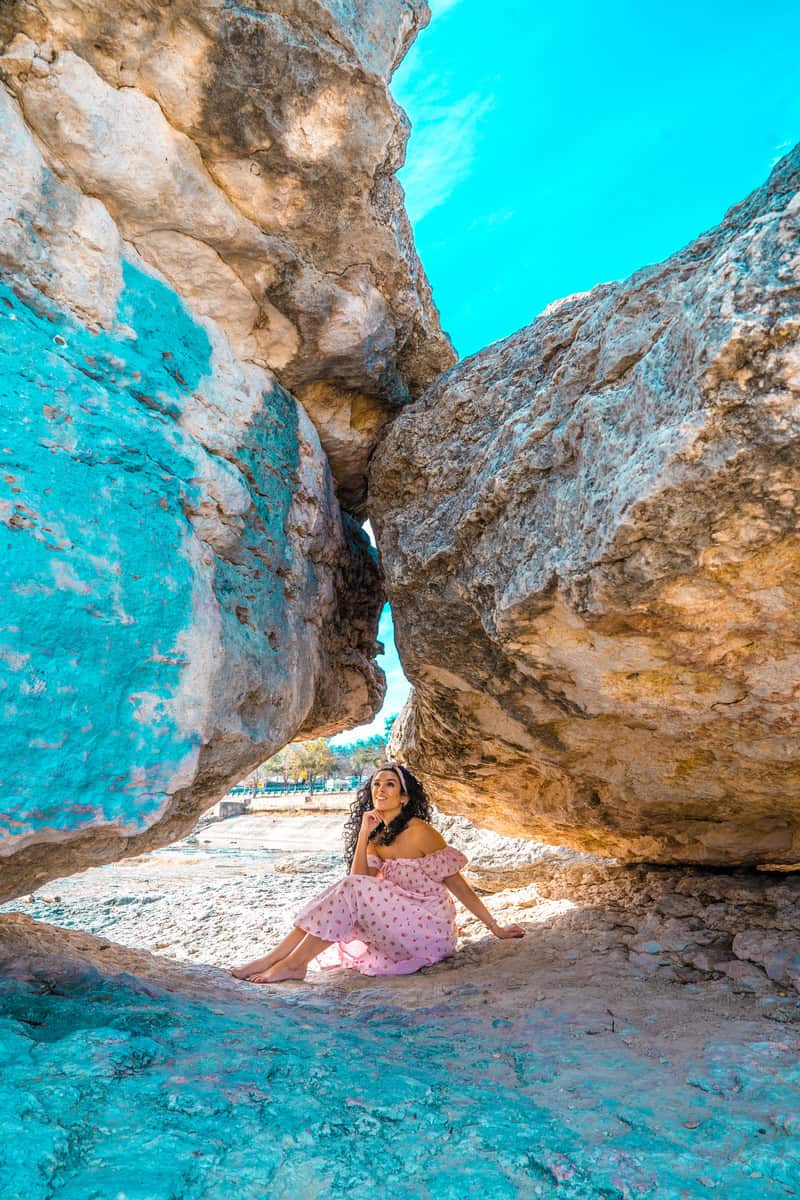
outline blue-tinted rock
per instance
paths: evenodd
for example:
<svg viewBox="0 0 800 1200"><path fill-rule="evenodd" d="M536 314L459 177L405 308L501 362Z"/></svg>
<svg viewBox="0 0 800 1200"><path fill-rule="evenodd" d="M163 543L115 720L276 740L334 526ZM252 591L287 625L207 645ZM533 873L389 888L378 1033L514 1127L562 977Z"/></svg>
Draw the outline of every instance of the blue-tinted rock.
<svg viewBox="0 0 800 1200"><path fill-rule="evenodd" d="M42 159L12 101L0 93L0 131L17 156L0 155L4 193L0 295L0 508L4 605L0 641L3 770L0 806L0 896L9 896L71 871L175 839L238 777L300 731L327 733L370 717L380 704L383 679L373 660L381 598L375 559L361 530L338 510L329 469L315 431L299 404L262 368L238 360L220 328L200 317L122 241L105 211L58 179Z"/></svg>

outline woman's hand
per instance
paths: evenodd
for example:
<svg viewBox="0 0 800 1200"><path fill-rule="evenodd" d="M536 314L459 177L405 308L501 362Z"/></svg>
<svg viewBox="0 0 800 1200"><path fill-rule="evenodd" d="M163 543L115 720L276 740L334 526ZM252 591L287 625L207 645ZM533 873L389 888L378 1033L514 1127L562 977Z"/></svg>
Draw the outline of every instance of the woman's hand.
<svg viewBox="0 0 800 1200"><path fill-rule="evenodd" d="M513 923L506 926L502 926L495 924L490 927L491 931L496 937L504 939L507 938L516 938L525 936L525 931L520 925Z"/></svg>
<svg viewBox="0 0 800 1200"><path fill-rule="evenodd" d="M360 828L360 833L368 837L379 826L383 824L382 817L375 809L364 811Z"/></svg>

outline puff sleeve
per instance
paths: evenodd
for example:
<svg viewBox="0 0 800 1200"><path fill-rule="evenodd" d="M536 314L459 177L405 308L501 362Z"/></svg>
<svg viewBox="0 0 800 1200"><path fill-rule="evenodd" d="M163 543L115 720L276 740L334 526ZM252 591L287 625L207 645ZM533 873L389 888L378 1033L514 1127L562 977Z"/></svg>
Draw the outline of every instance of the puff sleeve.
<svg viewBox="0 0 800 1200"><path fill-rule="evenodd" d="M447 846L426 856L419 861L420 866L427 876L437 882L441 882L446 878L459 872L467 865L469 860L462 852Z"/></svg>

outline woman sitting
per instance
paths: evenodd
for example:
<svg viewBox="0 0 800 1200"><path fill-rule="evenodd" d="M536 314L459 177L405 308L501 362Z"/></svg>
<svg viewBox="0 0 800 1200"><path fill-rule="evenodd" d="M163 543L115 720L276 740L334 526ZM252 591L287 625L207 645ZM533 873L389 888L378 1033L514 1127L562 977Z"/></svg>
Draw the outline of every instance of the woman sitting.
<svg viewBox="0 0 800 1200"><path fill-rule="evenodd" d="M456 950L455 906L449 892L458 899L499 938L523 937L525 932L518 924L500 926L459 873L468 860L461 852L447 845L439 832L430 824L430 803L421 784L407 768L391 761L378 768L358 791L345 830L345 857L350 874L307 903L295 917L292 932L270 954L230 971L232 975L258 984L303 979L312 960L319 957L319 965L326 969L343 966L367 975L407 974L451 956Z"/></svg>

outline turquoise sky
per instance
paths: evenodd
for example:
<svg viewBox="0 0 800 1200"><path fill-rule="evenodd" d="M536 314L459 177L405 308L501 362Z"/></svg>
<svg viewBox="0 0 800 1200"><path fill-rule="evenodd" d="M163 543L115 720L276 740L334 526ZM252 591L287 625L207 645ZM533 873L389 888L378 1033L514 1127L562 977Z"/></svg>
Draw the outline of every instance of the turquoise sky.
<svg viewBox="0 0 800 1200"><path fill-rule="evenodd" d="M413 122L406 163L400 174L420 256L430 279L444 326L462 358L526 325L552 300L628 274L667 256L722 219L727 209L765 180L776 160L800 139L800 3L755 3L738 0L644 4L640 1L564 0L555 6L500 0L488 9L484 0L430 0L433 16L393 79L392 91ZM391 640L391 617L385 612L381 627L391 685L383 713L368 729L383 729L383 715L399 711L407 689Z"/></svg>

